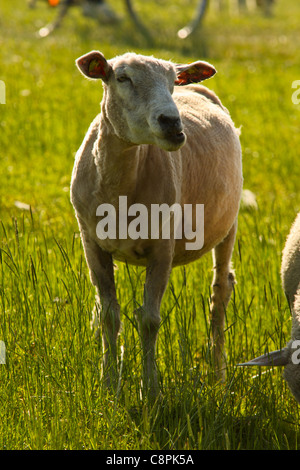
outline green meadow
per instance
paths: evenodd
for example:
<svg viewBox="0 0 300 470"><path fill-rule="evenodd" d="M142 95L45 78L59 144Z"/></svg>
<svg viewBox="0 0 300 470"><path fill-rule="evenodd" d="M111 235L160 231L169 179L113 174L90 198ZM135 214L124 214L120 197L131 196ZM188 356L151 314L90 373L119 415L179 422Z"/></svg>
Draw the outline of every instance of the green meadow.
<svg viewBox="0 0 300 470"><path fill-rule="evenodd" d="M300 207L300 104L292 103L293 82L300 79L300 4L295 0L277 0L273 17L266 17L256 10L241 14L226 7L220 14L212 1L201 29L185 40L177 39L176 32L193 17L196 0L150 1L135 0L136 7L151 31L152 39L143 37L129 19L121 0L108 1L123 19L116 25L103 25L94 19L83 17L79 6L72 9L60 29L42 40L35 33L57 14L41 0L33 10L22 0L2 1L0 23L0 80L5 83L5 104L0 104L0 337L6 347L6 364L0 364L0 449L148 449L152 450L253 449L300 449L299 408L282 377L282 368L238 368L237 364L287 344L291 328L291 316L281 285L280 273L281 253L291 225ZM154 406L140 396L141 351L133 309L142 301L144 270L118 263L115 272L118 296L122 310L122 330L118 341L120 372L119 388L114 395L101 387L101 348L90 327L94 298L73 209L70 203L69 189L74 156L91 121L98 112L102 94L101 83L85 80L75 67L75 58L93 49L99 49L108 59L129 50L179 62L190 62L201 58L215 64L218 74L207 82L230 111L236 126L240 127L243 156L244 186L256 195L257 209L242 207L233 259L237 283L226 314L227 379L225 383L216 382L210 363L210 344L209 305L213 272L211 254L184 268L174 268L162 305L162 320L157 347L157 362L162 392Z"/></svg>

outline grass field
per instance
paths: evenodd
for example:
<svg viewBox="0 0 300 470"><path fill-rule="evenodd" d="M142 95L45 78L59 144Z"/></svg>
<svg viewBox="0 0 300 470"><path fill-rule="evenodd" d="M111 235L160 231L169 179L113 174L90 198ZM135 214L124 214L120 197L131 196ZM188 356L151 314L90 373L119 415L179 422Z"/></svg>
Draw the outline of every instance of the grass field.
<svg viewBox="0 0 300 470"><path fill-rule="evenodd" d="M34 33L56 13L42 3L33 11L22 0L0 3L0 79L6 84L6 104L0 104L0 322L0 340L6 344L6 365L0 365L0 449L300 449L299 409L282 378L282 369L240 369L235 364L286 344L291 330L290 312L280 282L281 252L291 224L300 208L299 120L300 107L292 103L292 83L300 78L300 4L295 0L278 0L273 19L253 11L242 15L226 11L220 16L212 5L200 32L183 42L176 38L176 32L190 18L196 1L183 0L138 2L141 13L147 12L155 41L150 44L134 28L125 15L121 0L111 2L125 19L117 27L100 25L95 20L82 17L77 7L67 17L62 28L48 38L38 39ZM121 303L123 324L119 342L122 377L118 394L112 395L101 388L100 371L101 350L89 328L95 293L90 283L73 210L69 200L69 186L74 157L90 122L98 112L102 89L100 85L83 79L74 66L75 58L92 49L99 49L109 58L129 50L182 62L203 58L213 63L219 72L207 85L215 91L229 109L237 127L242 126L243 162L245 187L256 194L259 209L240 211L238 232L233 261L238 281L226 315L227 380L225 384L214 383L209 365L209 304L212 264L210 255L187 267L174 269L162 306L162 320L157 351L158 365L163 392L160 400L153 408L140 398L141 355L133 308L142 298L144 271L119 264L116 273L118 295Z"/></svg>

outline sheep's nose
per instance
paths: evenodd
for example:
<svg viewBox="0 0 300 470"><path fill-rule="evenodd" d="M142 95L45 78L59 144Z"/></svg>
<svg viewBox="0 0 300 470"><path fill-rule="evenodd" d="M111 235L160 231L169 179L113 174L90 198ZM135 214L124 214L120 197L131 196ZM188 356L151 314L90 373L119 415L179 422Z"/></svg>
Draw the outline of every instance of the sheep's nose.
<svg viewBox="0 0 300 470"><path fill-rule="evenodd" d="M158 117L158 121L162 131L169 134L169 133L173 134L174 133L180 133L182 130L182 124L180 118L176 116L169 116L162 114Z"/></svg>

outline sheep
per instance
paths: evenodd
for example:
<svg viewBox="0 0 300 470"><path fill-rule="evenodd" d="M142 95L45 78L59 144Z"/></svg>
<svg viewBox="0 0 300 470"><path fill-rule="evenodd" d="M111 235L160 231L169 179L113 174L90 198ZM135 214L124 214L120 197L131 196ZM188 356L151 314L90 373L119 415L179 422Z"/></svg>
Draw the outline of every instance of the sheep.
<svg viewBox="0 0 300 470"><path fill-rule="evenodd" d="M98 51L92 51L77 59L76 64L83 75L91 79L101 79L104 90L100 114L94 119L76 155L71 184L71 201L74 207L92 283L100 300L99 320L102 326L103 360L103 382L107 387L115 388L118 378L117 349L116 342L120 326L120 306L117 300L114 281L113 260L146 267L143 304L135 310L141 344L143 368L142 389L151 397L157 396L159 390L155 360L156 340L161 321L160 306L172 268L192 262L213 249L214 271L211 305L212 346L215 370L218 377L224 377L224 315L234 284L234 273L231 267L231 259L237 228L237 219L243 183L241 153L239 134L227 110L216 95L206 87L194 84L215 75L216 71L212 65L201 60L188 64L178 64L153 57L129 53L108 60ZM143 206L149 211L155 204L182 207L191 203L193 211L189 221L190 227L195 225L195 206L204 204L205 233L203 246L194 249L185 249L187 237L175 238L174 228L169 237L160 236L131 239L127 236L97 237L97 209L107 203L114 209L117 215L121 213L120 198L126 196L129 207Z"/></svg>
<svg viewBox="0 0 300 470"><path fill-rule="evenodd" d="M298 213L287 238L285 246L282 253L281 274L283 288L289 304L292 315L292 325L291 338L286 347L280 350L270 352L241 365L244 366L285 366L284 373L284 377L288 384L291 391L300 405L300 213Z"/></svg>
<svg viewBox="0 0 300 470"><path fill-rule="evenodd" d="M274 5L275 1L276 0L256 0L255 2L251 2L253 3L252 7L255 7L259 8L267 15L271 14L273 5ZM237 0L239 1L233 3L237 3L238 8L241 10L249 8L248 3L249 5L249 1L245 0ZM220 9L224 8L224 4L223 0L218 0L218 4Z"/></svg>

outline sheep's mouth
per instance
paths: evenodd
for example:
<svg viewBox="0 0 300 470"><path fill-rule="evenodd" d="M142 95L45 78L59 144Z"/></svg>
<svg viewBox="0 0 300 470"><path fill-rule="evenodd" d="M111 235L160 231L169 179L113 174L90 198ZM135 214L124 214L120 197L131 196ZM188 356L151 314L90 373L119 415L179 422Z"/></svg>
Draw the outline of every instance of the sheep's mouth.
<svg viewBox="0 0 300 470"><path fill-rule="evenodd" d="M185 142L186 137L183 131L179 131L181 132L177 132L171 135L170 138L171 141L176 142L182 144Z"/></svg>
<svg viewBox="0 0 300 470"><path fill-rule="evenodd" d="M179 148L184 144L186 140L186 136L184 132L182 131L177 131L179 132L167 133L165 136L166 140L172 144Z"/></svg>
<svg viewBox="0 0 300 470"><path fill-rule="evenodd" d="M185 144L186 140L186 136L184 132L182 131L178 131L180 132L168 133L166 134L157 139L157 145L161 148L168 151L175 151L179 149Z"/></svg>

